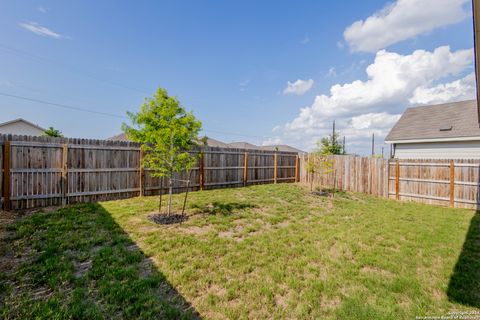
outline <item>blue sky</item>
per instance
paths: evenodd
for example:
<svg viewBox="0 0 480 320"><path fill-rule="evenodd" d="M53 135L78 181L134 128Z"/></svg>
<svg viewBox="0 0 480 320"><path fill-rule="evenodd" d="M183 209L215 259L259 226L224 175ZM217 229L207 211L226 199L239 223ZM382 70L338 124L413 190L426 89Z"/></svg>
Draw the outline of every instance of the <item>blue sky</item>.
<svg viewBox="0 0 480 320"><path fill-rule="evenodd" d="M201 1L3 1L0 5L0 93L36 99L121 116L115 117L66 109L0 95L0 122L22 117L44 127L54 126L70 137L105 138L118 133L126 111L135 111L146 97L161 85L176 97L202 121L207 135L225 141L248 141L256 144L287 143L309 151L315 141L328 133L332 121L336 120L341 134L346 136L348 149L353 152L368 153L371 132L377 134L380 149L382 139L404 109L410 106L473 98L472 87L473 40L470 1L460 0L400 0L395 2L375 1Z"/></svg>

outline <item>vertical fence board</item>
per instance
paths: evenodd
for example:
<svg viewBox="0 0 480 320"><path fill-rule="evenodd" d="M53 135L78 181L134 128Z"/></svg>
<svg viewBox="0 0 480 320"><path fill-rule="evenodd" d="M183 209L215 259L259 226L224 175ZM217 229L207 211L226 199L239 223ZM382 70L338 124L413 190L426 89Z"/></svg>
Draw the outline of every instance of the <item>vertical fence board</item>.
<svg viewBox="0 0 480 320"><path fill-rule="evenodd" d="M391 160L352 156L329 156L327 160L333 162L333 173L310 175L305 169L307 163L318 161L315 155L310 154L300 158L301 169L300 176L300 181L328 187L336 187L346 191L361 192L397 200L412 201L438 205L477 209L480 204L480 159L413 159Z"/></svg>
<svg viewBox="0 0 480 320"><path fill-rule="evenodd" d="M10 199L10 192L11 194L10 187L11 183L10 172L11 150L11 148L10 141L5 141L3 147L3 182L2 180L3 186L3 197L4 201L3 208L6 210L10 210L11 206Z"/></svg>
<svg viewBox="0 0 480 320"><path fill-rule="evenodd" d="M0 142L11 140L10 155L11 163L4 160L5 145L0 154L0 167L10 166L0 172L0 194L5 197L6 188L10 189L7 196L7 201L3 200L4 206L9 206L13 209L24 209L69 203L90 202L131 197L140 195L156 195L162 190L166 191L168 182L156 176L154 171L141 166L143 156L138 143L98 140L0 135ZM271 160L275 154L270 151L207 147L203 150L193 150L192 154L203 154L202 161L188 172L182 172L174 174L174 193L187 191L186 183L178 180L190 180L188 191L229 187L238 187L243 185L278 182L296 182L300 163L296 163L297 154L290 152L277 152L276 161Z"/></svg>

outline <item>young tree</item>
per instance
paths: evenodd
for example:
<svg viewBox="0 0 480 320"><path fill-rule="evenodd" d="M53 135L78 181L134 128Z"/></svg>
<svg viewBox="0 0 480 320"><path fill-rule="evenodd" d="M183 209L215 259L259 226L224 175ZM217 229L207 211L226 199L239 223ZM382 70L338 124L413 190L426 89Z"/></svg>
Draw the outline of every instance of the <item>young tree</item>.
<svg viewBox="0 0 480 320"><path fill-rule="evenodd" d="M329 160L328 155L332 155L324 153L319 149L309 154L309 158L306 166L306 170L310 175L310 191L313 191L313 180L315 175L327 174L333 171L333 162Z"/></svg>
<svg viewBox="0 0 480 320"><path fill-rule="evenodd" d="M63 134L59 130L54 128L50 126L47 130L46 129L43 135L45 136L52 137L63 137Z"/></svg>
<svg viewBox="0 0 480 320"><path fill-rule="evenodd" d="M198 135L202 125L200 121L195 118L191 112L187 112L181 105L179 101L176 97L169 96L166 90L159 88L151 98L146 98L138 113L127 112L132 122L132 126L125 124L122 125L122 129L130 140L142 143L142 149L144 152L143 165L154 170L153 176L168 178L169 184L169 196L168 215L170 215L172 206L172 200L173 176L175 172L188 171L195 163L196 157L189 153L201 140Z"/></svg>

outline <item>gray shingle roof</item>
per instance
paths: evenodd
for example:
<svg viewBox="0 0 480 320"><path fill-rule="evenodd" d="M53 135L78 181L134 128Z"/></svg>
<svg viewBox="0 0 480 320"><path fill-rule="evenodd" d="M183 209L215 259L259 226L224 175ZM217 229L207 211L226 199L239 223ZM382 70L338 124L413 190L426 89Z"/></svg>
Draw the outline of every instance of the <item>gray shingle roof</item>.
<svg viewBox="0 0 480 320"><path fill-rule="evenodd" d="M225 143L221 141L211 138L207 138L207 145L211 147L232 148L246 149L261 150L278 151L289 152L306 153L303 151L287 145L258 146L251 144L247 142L241 142ZM106 139L108 140L117 141L129 141L124 133L116 135Z"/></svg>
<svg viewBox="0 0 480 320"><path fill-rule="evenodd" d="M292 147L288 145L270 145L268 146L262 146L261 148L264 150L276 151L287 152L306 153L306 152L296 148Z"/></svg>
<svg viewBox="0 0 480 320"><path fill-rule="evenodd" d="M388 142L392 141L407 140L440 139L446 139L466 137L480 137L480 131L477 114L477 104L475 100L463 101L436 105L416 107L407 109L384 140ZM449 128L451 125L451 130L442 131L439 129L444 127Z"/></svg>

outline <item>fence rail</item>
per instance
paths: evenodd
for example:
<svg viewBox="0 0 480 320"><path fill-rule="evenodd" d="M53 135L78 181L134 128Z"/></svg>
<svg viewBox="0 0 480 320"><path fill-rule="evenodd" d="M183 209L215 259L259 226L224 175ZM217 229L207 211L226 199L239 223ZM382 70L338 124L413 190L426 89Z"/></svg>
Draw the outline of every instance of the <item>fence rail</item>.
<svg viewBox="0 0 480 320"><path fill-rule="evenodd" d="M329 156L326 160L333 164L331 172L324 174L309 174L306 169L309 161L318 161L318 157L314 155L306 155L301 158L301 170L300 177L301 181L323 186L336 188L347 191L361 192L392 199L411 201L447 206L478 209L480 202L480 160L470 159L441 160L437 159L418 159L392 160L353 156Z"/></svg>
<svg viewBox="0 0 480 320"><path fill-rule="evenodd" d="M141 166L143 155L139 144L131 142L119 142L99 140L37 137L2 135L0 139L2 150L0 154L0 173L2 204L3 209L23 209L82 202L89 202L125 198L141 195L158 195L161 189L165 193L169 185L166 180L154 176L154 171ZM191 180L189 191L228 187L238 187L256 184L298 181L299 165L297 153L223 148L206 148L192 152L200 154L198 164L188 172L179 173L174 177L178 180ZM183 192L187 189L182 181L174 181L174 192Z"/></svg>

